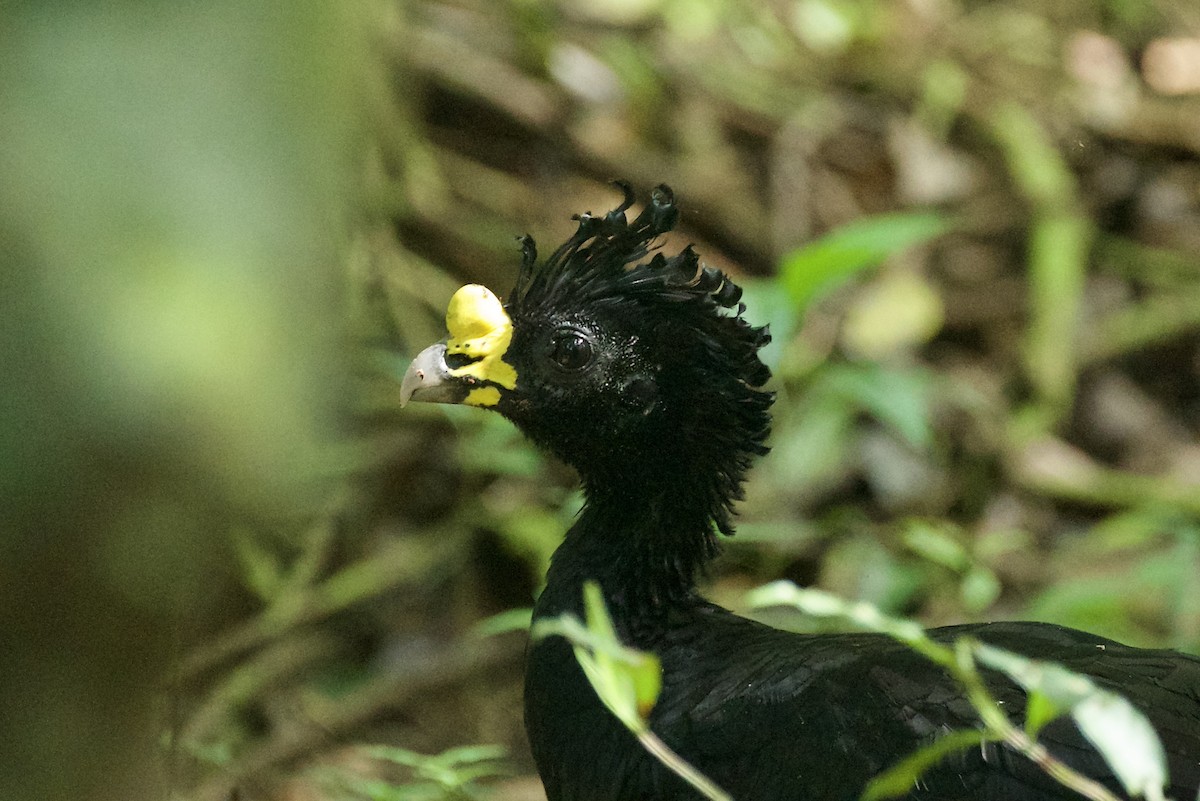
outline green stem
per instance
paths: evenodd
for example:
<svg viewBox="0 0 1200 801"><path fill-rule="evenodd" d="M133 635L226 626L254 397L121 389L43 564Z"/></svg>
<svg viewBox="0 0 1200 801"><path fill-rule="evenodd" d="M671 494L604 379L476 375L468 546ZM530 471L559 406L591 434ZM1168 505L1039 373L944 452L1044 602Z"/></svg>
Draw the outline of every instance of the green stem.
<svg viewBox="0 0 1200 801"><path fill-rule="evenodd" d="M969 701L976 710L988 731L1036 764L1041 770L1064 786L1094 801L1120 801L1120 799L1100 784L1078 773L1049 753L1046 748L1031 738L1026 732L1012 724L983 682L975 663L973 654L975 642L967 637L955 642L951 671L957 681L964 687Z"/></svg>
<svg viewBox="0 0 1200 801"><path fill-rule="evenodd" d="M1005 158L1011 177L1028 204L1031 216L1028 247L1029 277L1029 322L1023 349L1026 371L1040 403L1050 414L1044 417L1051 426L1068 413L1074 396L1077 371L1077 337L1088 256L1093 234L1090 222L1082 211L1074 176L1049 134L1029 110L1013 102L999 106L988 120L990 131Z"/></svg>
<svg viewBox="0 0 1200 801"><path fill-rule="evenodd" d="M1047 497L1103 507L1122 508L1150 505L1160 505L1185 511L1190 514L1200 514L1200 496L1193 486L1168 477L1141 475L1104 466L1065 450L1065 446L1052 438L1026 444L1013 457L1012 477L1019 486Z"/></svg>
<svg viewBox="0 0 1200 801"><path fill-rule="evenodd" d="M1094 363L1196 332L1200 325L1200 294L1192 288L1177 294L1162 294L1151 297L1141 303L1127 306L1101 319L1086 345L1081 360L1085 363Z"/></svg>
<svg viewBox="0 0 1200 801"><path fill-rule="evenodd" d="M647 729L637 734L642 745L665 766L711 801L733 801L732 797L728 794L676 753L651 731Z"/></svg>

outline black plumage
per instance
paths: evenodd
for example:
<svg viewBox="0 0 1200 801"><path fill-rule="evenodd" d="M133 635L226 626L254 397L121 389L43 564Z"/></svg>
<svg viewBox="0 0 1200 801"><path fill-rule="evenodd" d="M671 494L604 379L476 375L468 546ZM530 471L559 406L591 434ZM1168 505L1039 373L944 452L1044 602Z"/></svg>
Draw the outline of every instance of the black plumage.
<svg viewBox="0 0 1200 801"><path fill-rule="evenodd" d="M534 618L581 613L582 582L598 580L622 640L661 658L664 688L649 720L659 737L738 800L857 798L871 777L948 731L979 726L978 717L943 670L886 637L869 634L797 635L754 623L703 600L694 589L697 575L718 550L717 532L732 533L731 510L752 460L766 451L771 395L762 389L770 374L756 354L769 335L741 319L740 290L720 272L702 266L691 247L669 258L654 250L656 238L671 228L678 214L670 189L659 186L645 210L632 222L625 219L632 197L604 217L582 216L577 233L541 264L528 237L520 277L501 314L494 299L466 298L467 322L451 308L449 343L423 352L405 380L404 397L492 406L540 445L579 470L587 502L553 559ZM650 756L596 698L564 640L551 638L531 646L526 681L526 723L535 760L551 801L696 798L697 794ZM1167 748L1173 796L1192 801L1200 784L1200 659L1168 651L1133 649L1083 632L1045 624L1005 623L941 628L933 636L948 641L963 634L1039 659L1054 660L1125 696L1148 716ZM1077 797L1004 745L990 744L949 757L912 789L912 799L1065 799ZM1039 738L1057 757L1117 791L1110 769L1065 717L1049 725ZM1014 719L1020 719L1025 698L1016 686L992 676L992 688ZM470 332L494 327L485 320L501 319L487 342Z"/></svg>

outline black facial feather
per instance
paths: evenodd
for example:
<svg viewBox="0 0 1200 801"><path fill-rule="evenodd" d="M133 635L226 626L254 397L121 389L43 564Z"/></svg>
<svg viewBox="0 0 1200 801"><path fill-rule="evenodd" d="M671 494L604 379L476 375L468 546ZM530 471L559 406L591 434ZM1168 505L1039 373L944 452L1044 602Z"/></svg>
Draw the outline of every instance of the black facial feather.
<svg viewBox="0 0 1200 801"><path fill-rule="evenodd" d="M732 534L731 504L743 496L741 486L753 458L765 453L772 393L760 389L771 376L757 352L770 338L767 330L750 325L742 318L741 289L719 270L702 265L691 245L670 257L658 251L658 237L673 228L679 214L670 188L658 186L643 211L630 223L625 214L635 201L629 186L618 183L626 197L618 207L602 216L580 215L577 231L540 265L532 238L522 238L524 258L518 282L505 305L514 323L513 350L518 363L518 393L498 407L533 439L579 469L591 497L608 487L669 486L688 501L680 506L693 514L698 510L723 533ZM561 376L534 363L528 354L538 350L538 338L556 327L574 326L595 336L608 381L589 384L585 377ZM697 555L702 560L716 549L710 536Z"/></svg>

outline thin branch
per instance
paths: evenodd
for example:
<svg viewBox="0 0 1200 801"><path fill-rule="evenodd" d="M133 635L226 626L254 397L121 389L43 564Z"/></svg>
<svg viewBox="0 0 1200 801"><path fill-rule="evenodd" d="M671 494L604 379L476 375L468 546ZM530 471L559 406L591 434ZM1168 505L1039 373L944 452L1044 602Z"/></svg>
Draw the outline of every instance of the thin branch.
<svg viewBox="0 0 1200 801"><path fill-rule="evenodd" d="M966 692L968 699L988 729L1011 747L1030 759L1042 770L1061 784L1094 801L1122 801L1118 797L1101 785L1077 772L1049 753L1046 748L1032 739L1021 729L1014 726L985 685L975 663L973 655L973 643L968 638L955 641L954 658L950 663L940 663L948 668Z"/></svg>
<svg viewBox="0 0 1200 801"><path fill-rule="evenodd" d="M461 557L461 544L458 537L449 536L417 541L405 539L394 542L366 558L343 569L316 586L299 588L282 596L261 614L222 635L206 647L191 654L182 661L174 678L177 682L187 682L246 652L262 646L299 627L320 621L357 604L372 600L402 587L423 582L435 567Z"/></svg>
<svg viewBox="0 0 1200 801"><path fill-rule="evenodd" d="M638 738L644 747L664 765L711 801L733 801L732 797L728 794L676 753L648 728L638 733Z"/></svg>
<svg viewBox="0 0 1200 801"><path fill-rule="evenodd" d="M309 725L283 730L237 760L218 776L211 778L187 796L192 801L225 801L240 782L274 768L280 768L319 751L390 710L401 708L435 693L444 692L478 678L517 668L524 652L525 640L516 638L493 639L457 645L407 671L375 679L359 690L331 701L309 705L306 710Z"/></svg>

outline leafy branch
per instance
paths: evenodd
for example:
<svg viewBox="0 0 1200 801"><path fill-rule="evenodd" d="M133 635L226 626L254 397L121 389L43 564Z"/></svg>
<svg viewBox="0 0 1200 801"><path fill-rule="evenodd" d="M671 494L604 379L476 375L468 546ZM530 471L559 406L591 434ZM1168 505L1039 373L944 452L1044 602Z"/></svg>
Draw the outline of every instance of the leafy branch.
<svg viewBox="0 0 1200 801"><path fill-rule="evenodd" d="M887 617L869 603L850 603L828 593L802 589L790 582L776 582L751 592L749 600L754 607L791 606L811 616L841 618L861 628L889 635L945 669L962 687L984 725L982 730L954 732L930 744L873 779L864 792L863 801L873 801L905 795L922 773L950 753L990 741L1001 741L1031 760L1056 781L1094 801L1118 801L1118 797L1102 785L1067 766L1037 741L1037 734L1048 722L1069 713L1083 734L1104 757L1128 793L1154 801L1164 801L1163 789L1167 782L1166 760L1161 743L1146 718L1122 697L1097 687L1092 681L1057 664L1035 660L964 637L949 646L933 641L918 623ZM976 663L1003 672L1025 689L1028 697L1024 729L1014 726L984 683Z"/></svg>
<svg viewBox="0 0 1200 801"><path fill-rule="evenodd" d="M734 801L729 795L676 753L650 729L648 719L661 690L661 664L654 654L633 649L620 642L605 605L599 584L591 580L584 585L585 624L570 613L535 623L531 634L535 640L551 636L562 636L572 644L576 658L601 701L639 741L643 747L664 765L711 801Z"/></svg>

